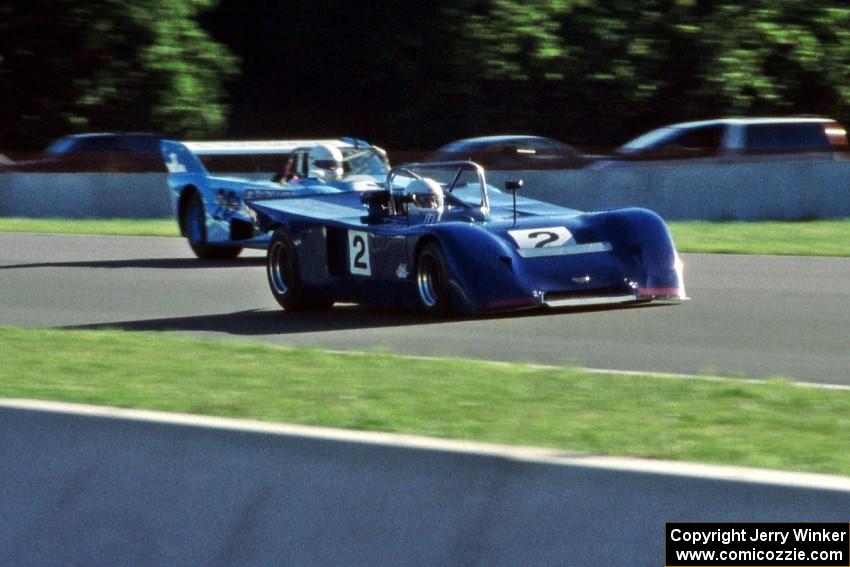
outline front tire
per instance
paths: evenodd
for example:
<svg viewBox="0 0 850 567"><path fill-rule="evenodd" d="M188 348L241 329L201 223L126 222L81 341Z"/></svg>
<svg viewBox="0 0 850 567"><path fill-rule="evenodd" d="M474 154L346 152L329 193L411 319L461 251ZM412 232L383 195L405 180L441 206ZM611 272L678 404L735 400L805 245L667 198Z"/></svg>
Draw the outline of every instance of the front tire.
<svg viewBox="0 0 850 567"><path fill-rule="evenodd" d="M428 242L422 249L417 257L416 277L417 289L421 306L427 312L439 315L447 315L452 312L451 297L449 285L450 273L447 266L442 248L435 242Z"/></svg>
<svg viewBox="0 0 850 567"><path fill-rule="evenodd" d="M201 259L210 259L227 260L236 258L242 251L241 247L210 246L207 241L206 224L206 215L203 202L198 192L193 192L188 201L184 210L181 224L190 246L195 255Z"/></svg>
<svg viewBox="0 0 850 567"><path fill-rule="evenodd" d="M332 306L332 300L310 296L305 290L301 276L297 253L294 243L285 230L279 228L274 233L269 244L266 263L268 283L272 293L278 303L284 310L291 311L314 309L326 309Z"/></svg>

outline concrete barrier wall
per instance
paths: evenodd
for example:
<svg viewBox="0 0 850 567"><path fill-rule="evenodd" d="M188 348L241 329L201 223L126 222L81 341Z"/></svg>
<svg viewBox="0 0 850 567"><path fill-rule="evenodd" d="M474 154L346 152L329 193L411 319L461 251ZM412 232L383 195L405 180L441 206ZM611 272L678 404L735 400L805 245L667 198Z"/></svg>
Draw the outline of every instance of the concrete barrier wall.
<svg viewBox="0 0 850 567"><path fill-rule="evenodd" d="M523 195L581 210L635 206L650 208L668 220L794 220L850 217L850 161L802 161L735 164L691 164L661 165L641 164L601 170L497 172L488 172L488 183L503 188L505 180L519 177L525 181Z"/></svg>
<svg viewBox="0 0 850 567"><path fill-rule="evenodd" d="M160 218L174 215L165 173L128 173L124 174L106 173L0 173L0 216L84 218Z"/></svg>
<svg viewBox="0 0 850 567"><path fill-rule="evenodd" d="M850 161L808 160L809 161L720 164L679 164L673 165L639 164L600 170L488 172L488 182L501 188L507 179L524 178L524 196L583 210L636 206L652 209L668 220L792 220L850 217ZM171 216L172 206L164 174L0 174L0 216L58 217L112 217L147 218Z"/></svg>
<svg viewBox="0 0 850 567"><path fill-rule="evenodd" d="M295 431L284 428L218 419L203 427L177 418L95 410L77 414L29 409L0 401L0 564L20 566L112 565L169 565L406 566L627 565L634 567L663 565L664 521L846 521L850 503L850 479L830 477L768 483L778 475L760 471L741 473L739 481L684 472L678 465L657 463L655 473L608 466L596 459L566 458L550 453L529 456L520 451L457 448L446 442L427 449L421 441L374 441L369 434Z"/></svg>

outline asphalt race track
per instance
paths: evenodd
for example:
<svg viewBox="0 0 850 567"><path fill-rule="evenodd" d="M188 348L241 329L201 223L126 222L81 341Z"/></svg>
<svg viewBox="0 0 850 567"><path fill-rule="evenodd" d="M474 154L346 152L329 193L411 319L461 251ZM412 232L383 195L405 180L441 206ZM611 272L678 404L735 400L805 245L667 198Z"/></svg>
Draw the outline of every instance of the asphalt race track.
<svg viewBox="0 0 850 567"><path fill-rule="evenodd" d="M443 355L550 364L574 364L595 368L682 373L715 373L731 376L759 378L781 376L814 382L850 385L850 260L843 258L811 258L705 255L684 255L687 292L693 299L684 305L606 310L558 311L438 321L413 311L375 310L353 305L337 305L330 312L288 314L278 309L266 285L262 253L252 251L233 262L215 263L196 261L183 239L19 234L0 234L0 325L84 328L114 327L128 330L169 331L335 349L382 350L419 355Z"/></svg>

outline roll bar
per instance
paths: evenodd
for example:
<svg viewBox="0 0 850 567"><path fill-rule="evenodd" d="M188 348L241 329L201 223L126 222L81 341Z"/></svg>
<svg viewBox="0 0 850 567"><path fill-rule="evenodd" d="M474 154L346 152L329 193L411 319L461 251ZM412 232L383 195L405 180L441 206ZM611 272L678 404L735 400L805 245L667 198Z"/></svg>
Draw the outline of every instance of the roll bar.
<svg viewBox="0 0 850 567"><path fill-rule="evenodd" d="M481 190L480 210L485 214L489 212L490 206L484 169L479 165L471 161L447 161L443 162L403 164L392 168L387 175L386 188L389 194L389 213L394 216L398 213L393 195L393 179L400 174L420 179L424 176L417 173L417 169L456 171L451 183L443 190L447 193L451 193L455 187L464 171L475 171Z"/></svg>

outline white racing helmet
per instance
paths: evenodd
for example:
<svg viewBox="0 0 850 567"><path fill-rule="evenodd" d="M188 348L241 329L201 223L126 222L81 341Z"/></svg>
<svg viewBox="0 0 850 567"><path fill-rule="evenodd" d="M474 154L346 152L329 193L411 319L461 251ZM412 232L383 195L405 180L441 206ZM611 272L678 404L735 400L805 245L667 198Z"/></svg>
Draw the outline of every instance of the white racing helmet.
<svg viewBox="0 0 850 567"><path fill-rule="evenodd" d="M328 182L332 182L340 180L343 176L343 159L342 152L336 147L326 144L320 144L310 150L308 161L308 177L322 180Z"/></svg>
<svg viewBox="0 0 850 567"><path fill-rule="evenodd" d="M440 214L444 208L444 193L439 183L433 179L427 178L421 178L413 181L405 187L404 194L410 198L411 204L411 208L422 211L432 211Z"/></svg>

